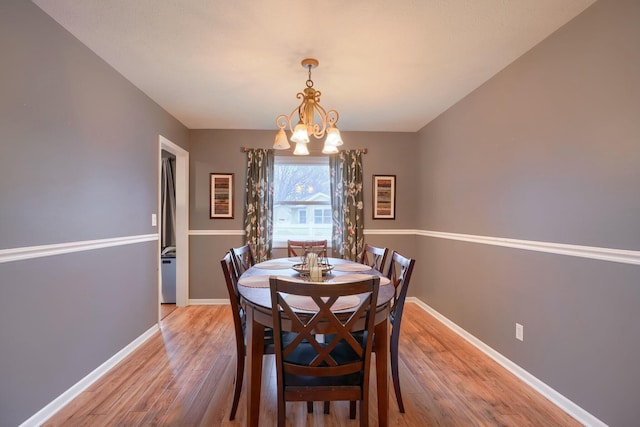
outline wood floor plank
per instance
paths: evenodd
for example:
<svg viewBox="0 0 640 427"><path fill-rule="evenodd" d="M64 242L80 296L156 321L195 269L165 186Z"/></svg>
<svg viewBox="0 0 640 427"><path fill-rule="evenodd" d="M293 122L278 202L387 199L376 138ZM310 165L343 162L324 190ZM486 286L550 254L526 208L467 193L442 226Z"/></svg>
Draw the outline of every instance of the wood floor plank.
<svg viewBox="0 0 640 427"><path fill-rule="evenodd" d="M86 390L70 402L53 416L47 423L47 426L51 427L70 426L75 422L71 420L72 417L81 418L89 414L95 403L98 398L94 392Z"/></svg>
<svg viewBox="0 0 640 427"><path fill-rule="evenodd" d="M219 380L225 372L231 361L230 356L220 356L215 358L215 360L208 371L202 371L202 375L206 375L201 387L197 392L191 405L188 409L182 422L187 426L198 426L206 413L212 399L216 394L216 390L219 389Z"/></svg>
<svg viewBox="0 0 640 427"><path fill-rule="evenodd" d="M235 349L233 325L229 306L192 306L176 308L164 318L159 332L45 423L46 427L73 426L244 426L246 419L246 377L235 421L228 420L231 403L235 370ZM580 424L498 364L451 331L415 304L406 303L400 342L400 375L406 413L400 415L392 387L390 393L390 425L399 426L555 426L572 427ZM287 406L287 425L294 426L350 427L359 425L359 420L349 420L349 402L332 402L330 415L323 414L323 402L314 402L314 414L308 414L305 402L289 402ZM263 358L263 381L260 414L261 426L276 426L276 391L275 356L268 355ZM373 386L370 392L370 425L377 425L377 396ZM371 383L375 385L375 370L371 370Z"/></svg>
<svg viewBox="0 0 640 427"><path fill-rule="evenodd" d="M195 398L194 391L199 389L204 379L201 372L197 371L189 371L184 374L188 379L182 383L183 387L179 389L176 397L160 421L160 425L180 425L181 420L183 420L187 411L193 400Z"/></svg>
<svg viewBox="0 0 640 427"><path fill-rule="evenodd" d="M128 370L128 375L120 380L116 386L109 390L107 398L104 400L92 410L92 413L97 415L113 413L125 409L130 403L131 399L137 395L142 387L147 386L150 378L154 378L158 371L157 359L153 357L147 359L133 370Z"/></svg>
<svg viewBox="0 0 640 427"><path fill-rule="evenodd" d="M178 396L178 389L173 389L167 388L161 392L148 409L145 414L139 425L142 426L157 426L161 425L161 421L166 413Z"/></svg>

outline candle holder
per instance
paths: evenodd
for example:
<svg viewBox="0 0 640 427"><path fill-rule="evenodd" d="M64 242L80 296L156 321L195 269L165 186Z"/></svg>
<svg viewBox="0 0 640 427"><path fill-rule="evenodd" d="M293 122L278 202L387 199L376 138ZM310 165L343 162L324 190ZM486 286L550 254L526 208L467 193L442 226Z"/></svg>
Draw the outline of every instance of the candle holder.
<svg viewBox="0 0 640 427"><path fill-rule="evenodd" d="M300 276L306 277L310 277L311 281L319 281L318 282L322 281L322 277L328 274L334 267L329 263L328 258L320 256L313 252L306 252L301 258L301 263L292 265L292 268L300 274ZM311 276L318 273L313 273L315 267L318 270L321 278L317 280L317 275ZM316 278L315 280L312 277Z"/></svg>

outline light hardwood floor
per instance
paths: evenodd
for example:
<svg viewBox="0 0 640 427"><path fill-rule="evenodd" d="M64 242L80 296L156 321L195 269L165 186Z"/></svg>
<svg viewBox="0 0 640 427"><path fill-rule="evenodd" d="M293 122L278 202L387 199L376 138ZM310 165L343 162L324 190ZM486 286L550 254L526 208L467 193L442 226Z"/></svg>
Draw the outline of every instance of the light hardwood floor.
<svg viewBox="0 0 640 427"><path fill-rule="evenodd" d="M195 426L245 426L245 382L236 420L228 421L234 378L235 348L230 306L191 306L177 309L163 319L161 332L150 339L141 347L50 419L44 426L137 426L156 425ZM580 424L496 363L445 327L415 304L407 303L405 307L400 346L400 374L406 413L399 414L392 386L390 400L390 426L576 426ZM332 402L330 415L322 414L322 402L315 402L314 414L306 414L306 403L287 403L287 424L293 426L357 426L359 421L348 419L348 402ZM264 357L261 415L261 426L276 425L276 408L274 355ZM377 425L375 386L371 393L370 425Z"/></svg>
<svg viewBox="0 0 640 427"><path fill-rule="evenodd" d="M161 315L161 319L163 319L174 311L177 307L175 303L162 303L160 307Z"/></svg>

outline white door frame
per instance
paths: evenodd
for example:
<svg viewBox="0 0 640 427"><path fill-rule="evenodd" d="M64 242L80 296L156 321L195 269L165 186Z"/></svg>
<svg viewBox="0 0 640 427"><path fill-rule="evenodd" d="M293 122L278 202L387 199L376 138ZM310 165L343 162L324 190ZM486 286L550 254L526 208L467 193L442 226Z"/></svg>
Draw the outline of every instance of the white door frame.
<svg viewBox="0 0 640 427"><path fill-rule="evenodd" d="M189 192L189 152L159 134L158 163L159 167L158 182L158 200L159 224L162 224L161 199L161 151L164 150L176 156L175 184L176 199L176 305L181 307L188 305L189 261L189 243L188 228L189 206L188 200ZM160 321L161 281L161 263L160 256L158 256L158 315ZM159 246L161 245L159 236Z"/></svg>

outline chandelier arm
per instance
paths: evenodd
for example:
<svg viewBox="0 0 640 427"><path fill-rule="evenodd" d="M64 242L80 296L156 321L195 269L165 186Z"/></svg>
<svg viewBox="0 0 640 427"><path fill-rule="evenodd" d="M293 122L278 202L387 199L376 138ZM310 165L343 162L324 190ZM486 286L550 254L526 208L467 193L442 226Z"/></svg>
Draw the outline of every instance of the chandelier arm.
<svg viewBox="0 0 640 427"><path fill-rule="evenodd" d="M321 138L324 134L324 128L321 128L319 123L314 123L313 124L310 128L308 126L310 136L314 136L317 139Z"/></svg>
<svg viewBox="0 0 640 427"><path fill-rule="evenodd" d="M305 122L305 117L304 110L307 103L307 99L304 93L303 92L299 92L295 95L297 99L302 99L301 103L293 110L290 116L290 120L291 119L296 111L297 111L298 115L300 121Z"/></svg>
<svg viewBox="0 0 640 427"><path fill-rule="evenodd" d="M278 128L282 129L286 129L288 123L289 129L291 129L291 117L293 114L292 112L292 115L288 116L284 114L279 115L276 119L276 124Z"/></svg>
<svg viewBox="0 0 640 427"><path fill-rule="evenodd" d="M335 110L330 110L326 113L326 117L327 125L333 126L336 125L339 119L339 115L337 111Z"/></svg>
<svg viewBox="0 0 640 427"><path fill-rule="evenodd" d="M315 103L313 106L316 113L317 113L320 123L313 123L312 130L311 134L316 138L319 139L323 137L325 133L327 126L327 112L319 103Z"/></svg>

